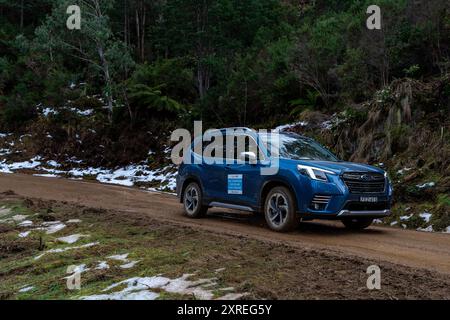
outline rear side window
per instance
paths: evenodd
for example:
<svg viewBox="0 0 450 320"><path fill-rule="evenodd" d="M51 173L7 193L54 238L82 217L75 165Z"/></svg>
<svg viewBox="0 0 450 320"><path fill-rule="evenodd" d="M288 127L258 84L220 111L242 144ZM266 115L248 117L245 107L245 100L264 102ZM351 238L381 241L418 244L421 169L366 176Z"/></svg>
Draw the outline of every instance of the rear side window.
<svg viewBox="0 0 450 320"><path fill-rule="evenodd" d="M244 135L237 135L227 136L226 141L226 151L228 152L226 158L228 159L239 160L241 152L252 152L256 154L258 161L263 160L264 156L257 144L254 138L248 135L242 134Z"/></svg>
<svg viewBox="0 0 450 320"><path fill-rule="evenodd" d="M204 157L210 156L221 160L232 160L236 162L239 158L241 152L253 152L257 155L257 159L261 160L265 159L264 155L258 146L254 138L250 136L245 134L240 135L236 134L234 135L223 135L222 140L222 144L220 144L220 141L215 141L215 137L212 138L211 141L203 141L198 143L202 143L202 152ZM222 154L217 153L215 148L211 148L213 143L217 143L217 147L222 146Z"/></svg>

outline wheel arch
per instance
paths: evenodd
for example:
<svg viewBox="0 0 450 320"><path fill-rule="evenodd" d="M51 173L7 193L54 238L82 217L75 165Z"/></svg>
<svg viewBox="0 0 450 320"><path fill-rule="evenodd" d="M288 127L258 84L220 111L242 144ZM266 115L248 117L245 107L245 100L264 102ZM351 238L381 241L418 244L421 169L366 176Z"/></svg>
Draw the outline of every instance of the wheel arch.
<svg viewBox="0 0 450 320"><path fill-rule="evenodd" d="M270 191L271 190L276 187L284 187L288 189L291 193L295 201L294 202L295 208L297 211L298 207L297 198L295 190L289 182L279 179L274 179L265 182L261 190L259 202L259 206L261 210L264 210L264 205L267 197Z"/></svg>
<svg viewBox="0 0 450 320"><path fill-rule="evenodd" d="M197 177L193 175L189 175L184 181L182 185L181 191L179 199L180 199L180 203L183 203L184 199L184 192L188 185L194 182L198 184L203 194L204 194L204 191L203 186L200 179Z"/></svg>

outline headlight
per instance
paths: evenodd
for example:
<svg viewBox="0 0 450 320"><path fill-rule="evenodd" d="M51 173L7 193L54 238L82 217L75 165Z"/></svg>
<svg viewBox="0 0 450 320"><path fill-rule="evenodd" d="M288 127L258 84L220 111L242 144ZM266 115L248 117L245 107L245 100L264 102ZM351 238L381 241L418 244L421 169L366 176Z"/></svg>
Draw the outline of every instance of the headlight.
<svg viewBox="0 0 450 320"><path fill-rule="evenodd" d="M308 176L312 179L315 180L328 182L327 174L330 174L335 175L335 173L331 171L314 167L302 165L298 165L298 168L299 172Z"/></svg>
<svg viewBox="0 0 450 320"><path fill-rule="evenodd" d="M392 196L394 189L393 184L387 172L386 171L384 175L385 177L388 185L389 191L389 196Z"/></svg>
<svg viewBox="0 0 450 320"><path fill-rule="evenodd" d="M391 184L391 178L390 180L389 176L387 172L384 172L384 176L387 180L388 183Z"/></svg>

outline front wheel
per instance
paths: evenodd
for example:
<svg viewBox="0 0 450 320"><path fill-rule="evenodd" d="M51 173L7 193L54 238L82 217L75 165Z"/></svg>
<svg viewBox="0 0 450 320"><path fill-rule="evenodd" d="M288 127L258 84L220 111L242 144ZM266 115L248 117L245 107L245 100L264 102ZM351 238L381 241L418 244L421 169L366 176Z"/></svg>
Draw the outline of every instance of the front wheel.
<svg viewBox="0 0 450 320"><path fill-rule="evenodd" d="M273 230L279 232L287 232L295 229L298 225L299 220L295 209L295 202L293 197L291 193L287 188L283 187L274 187L269 193L265 201L264 212L266 221L269 227Z"/></svg>
<svg viewBox="0 0 450 320"><path fill-rule="evenodd" d="M367 228L372 224L374 219L368 218L348 218L350 219L346 219L342 220L342 222L345 226L346 228L354 230L362 230Z"/></svg>
<svg viewBox="0 0 450 320"><path fill-rule="evenodd" d="M193 182L188 185L185 190L183 195L183 199L184 209L186 216L193 218L200 218L205 216L207 212L208 207L202 205L202 192L200 187L197 183Z"/></svg>

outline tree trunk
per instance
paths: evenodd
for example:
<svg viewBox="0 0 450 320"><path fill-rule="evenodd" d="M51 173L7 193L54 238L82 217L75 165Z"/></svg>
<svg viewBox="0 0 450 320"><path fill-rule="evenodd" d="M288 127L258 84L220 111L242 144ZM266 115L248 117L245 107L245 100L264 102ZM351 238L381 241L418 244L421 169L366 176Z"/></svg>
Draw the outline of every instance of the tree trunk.
<svg viewBox="0 0 450 320"><path fill-rule="evenodd" d="M106 96L108 104L107 106L110 122L112 119L113 106L112 85L112 80L110 74L108 61L106 59L103 48L102 46L98 44L98 48L97 48L101 63L102 69L104 74L106 86Z"/></svg>
<svg viewBox="0 0 450 320"><path fill-rule="evenodd" d="M104 44L97 42L96 44L97 50L100 60L100 65L104 75L106 88L106 93L105 93L107 100L108 117L110 122L112 121L113 103L112 86L113 82L111 76L108 62L105 56L104 48ZM103 17L102 11L100 5L99 0L92 0L95 10L95 15L100 18Z"/></svg>
<svg viewBox="0 0 450 320"><path fill-rule="evenodd" d="M208 23L208 6L207 1L203 1L198 4L196 20L197 24L197 44L196 48L197 64L197 83L199 96L201 99L204 97L210 86L210 71L208 66L206 66L203 60L210 53L208 41L207 39L204 39Z"/></svg>
<svg viewBox="0 0 450 320"><path fill-rule="evenodd" d="M141 38L141 54L140 59L141 57L141 62L144 62L145 58L145 38L146 20L146 9L144 3L142 9L143 10L142 23L141 29L142 27Z"/></svg>
<svg viewBox="0 0 450 320"><path fill-rule="evenodd" d="M130 119L130 129L133 129L135 124L135 121L136 117L130 104L129 101L126 88L123 86L121 86L123 96L125 104L127 107Z"/></svg>
<svg viewBox="0 0 450 320"><path fill-rule="evenodd" d="M145 4L143 1L139 1L138 5L137 5L135 10L136 30L137 41L136 39L137 46L137 55L141 63L145 60L145 42L146 20L146 9L147 9Z"/></svg>
<svg viewBox="0 0 450 320"><path fill-rule="evenodd" d="M23 30L24 22L24 0L21 0L20 9L20 30Z"/></svg>
<svg viewBox="0 0 450 320"><path fill-rule="evenodd" d="M124 36L124 42L127 47L128 47L128 4L128 0L124 0Z"/></svg>
<svg viewBox="0 0 450 320"><path fill-rule="evenodd" d="M138 8L136 8L135 13L136 30L137 44L137 56L140 57L141 47L140 49L141 44L140 37L140 24L139 13Z"/></svg>

